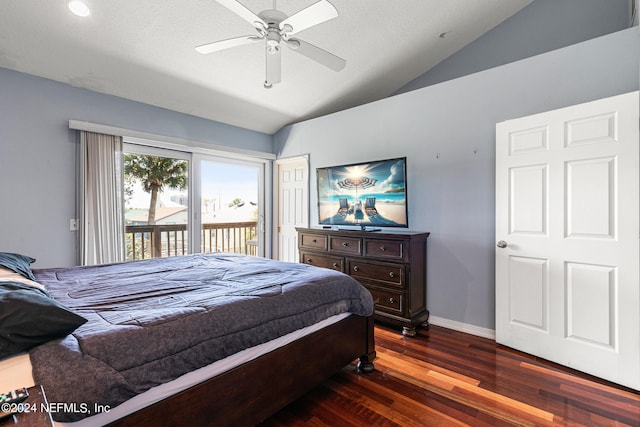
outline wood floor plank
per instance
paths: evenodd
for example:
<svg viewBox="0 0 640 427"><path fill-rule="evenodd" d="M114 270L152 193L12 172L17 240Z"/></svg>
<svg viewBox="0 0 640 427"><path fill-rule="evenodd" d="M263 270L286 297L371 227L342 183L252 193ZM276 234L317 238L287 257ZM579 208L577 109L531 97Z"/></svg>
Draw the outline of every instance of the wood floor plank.
<svg viewBox="0 0 640 427"><path fill-rule="evenodd" d="M371 379L370 387L380 387L380 392L384 392L384 389L391 389L407 398L402 403L406 404L409 409L406 410L413 413L427 411L429 422L424 425L434 425L436 421L444 421L446 425L454 425L453 421L448 420L457 420L464 425L468 425L472 422L476 425L486 425L480 422L478 416L480 415L477 410L471 407L450 399L445 393L435 393L429 390L424 389L390 375L384 374L380 377ZM494 419L490 419L486 424L488 426L493 426L497 425Z"/></svg>
<svg viewBox="0 0 640 427"><path fill-rule="evenodd" d="M421 408L411 402L405 405L406 399L403 395L396 393L392 395L393 399L389 404L381 404L367 392L375 388L372 385L362 390L366 393L358 392L351 387L343 387L329 381L329 386L333 391L357 402L361 405L377 413L381 416L394 423L401 426L412 427L423 427L425 420L421 419L432 410L427 407ZM446 416L446 424L451 425L455 425L456 421Z"/></svg>
<svg viewBox="0 0 640 427"><path fill-rule="evenodd" d="M480 382L476 379L439 366L434 364L415 359L405 354L395 353L394 355L389 349L379 348L377 351L378 357L385 362L385 366L399 370L409 374L419 376L431 371L438 372L449 377L477 386Z"/></svg>
<svg viewBox="0 0 640 427"><path fill-rule="evenodd" d="M391 389L388 382L383 382L368 378L363 380L367 389L376 391L380 394L384 393L393 396L393 401L387 408L391 409L394 413L399 413L413 420L418 425L428 425L461 426L467 425L448 414L441 412L427 404L423 401L429 401L429 396L422 392L420 397L416 397L414 393L401 394L400 392L389 392ZM404 390L408 390L405 384ZM386 410L381 412L385 414Z"/></svg>
<svg viewBox="0 0 640 427"><path fill-rule="evenodd" d="M503 420L518 426L533 426L537 424L548 425L553 421L553 415L505 397L489 393L477 387L473 388L465 385L459 388L462 383L458 383L458 386L442 388L438 384L455 382L455 380L441 378L436 384L432 381L424 381L404 374L400 372L392 372L391 374L397 376L407 382L413 384L430 391L440 394L460 403L478 410L478 412L490 415L494 418ZM432 374L440 376L436 372Z"/></svg>
<svg viewBox="0 0 640 427"><path fill-rule="evenodd" d="M433 391L446 390L449 396L457 395L452 391L457 387L475 395L476 400L470 400L465 397L465 401L471 403L470 405L483 412L490 413L497 418L504 419L514 422L517 417L534 419L530 424L523 421L523 425L533 425L536 421L548 424L553 421L553 414L522 403L478 387L480 381L448 370L442 369L427 363L410 359L406 355L396 354L394 357L388 349L379 352L378 365L388 369L388 374L397 376L405 381ZM485 405L479 403L484 400L493 403L499 403L500 407L509 408L508 412L494 410ZM517 415L509 415L513 412ZM463 395L459 392L458 397Z"/></svg>
<svg viewBox="0 0 640 427"><path fill-rule="evenodd" d="M264 422L264 426L344 427L355 426L462 426L485 427L506 426L622 426L640 427L640 393L500 345L491 340L431 325L428 330L420 329L414 338L403 337L397 329L376 325L375 334L377 355L375 372L368 374L357 374L355 362L330 379Z"/></svg>
<svg viewBox="0 0 640 427"><path fill-rule="evenodd" d="M629 398L630 399L635 401L638 397L638 393L625 388L621 386L620 387L607 383L601 383L596 379L592 377L584 378L576 376L574 370L569 373L547 368L547 367L535 365L524 362L520 364L525 368L533 370L546 376L562 378L561 379L565 382L581 384L591 388L600 390L609 393Z"/></svg>

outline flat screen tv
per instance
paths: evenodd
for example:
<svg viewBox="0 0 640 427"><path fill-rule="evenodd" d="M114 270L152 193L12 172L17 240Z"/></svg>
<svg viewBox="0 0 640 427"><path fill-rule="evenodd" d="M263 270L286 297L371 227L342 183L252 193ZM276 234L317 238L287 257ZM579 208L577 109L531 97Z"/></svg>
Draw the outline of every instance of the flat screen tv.
<svg viewBox="0 0 640 427"><path fill-rule="evenodd" d="M335 226L359 226L364 229L368 227L408 227L407 189L406 168L406 158L395 158L386 160L327 167L317 168L318 216L320 225Z"/></svg>

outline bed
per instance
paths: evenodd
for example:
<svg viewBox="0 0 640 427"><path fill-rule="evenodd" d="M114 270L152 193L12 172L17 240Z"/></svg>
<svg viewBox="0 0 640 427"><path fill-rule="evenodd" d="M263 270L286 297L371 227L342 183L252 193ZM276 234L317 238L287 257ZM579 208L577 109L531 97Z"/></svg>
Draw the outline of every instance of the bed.
<svg viewBox="0 0 640 427"><path fill-rule="evenodd" d="M94 425L132 426L161 425L255 425L267 418L354 360L359 359L358 370L372 372L375 355L373 329L373 303L370 293L347 275L303 264L285 263L257 257L214 253L87 267L33 270L29 268L31 258L25 257L16 266L4 261L3 266L21 277L23 284L0 277L0 301L14 298L21 292L30 296L21 300L49 299L65 315L48 317L48 309L37 308L42 320L27 319L35 336L20 336L5 330L10 312L0 311L0 378L10 371L30 373L24 381L42 385L50 402L63 402L67 411L52 413L56 424L73 426ZM60 331L41 331L44 325L56 325ZM31 366L16 369L16 364L27 363ZM7 356L7 342L14 354Z"/></svg>

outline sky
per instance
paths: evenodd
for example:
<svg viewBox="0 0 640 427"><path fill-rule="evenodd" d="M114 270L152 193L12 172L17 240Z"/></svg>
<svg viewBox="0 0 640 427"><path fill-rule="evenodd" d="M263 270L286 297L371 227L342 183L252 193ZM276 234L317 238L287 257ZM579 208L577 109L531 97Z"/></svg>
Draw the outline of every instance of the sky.
<svg viewBox="0 0 640 427"><path fill-rule="evenodd" d="M245 203L258 201L258 172L255 167L225 163L216 163L208 161L203 161L201 172L202 178L202 199L216 199L220 205L226 205L236 198L242 199ZM148 209L149 206L150 194L145 192L139 187L134 193L134 195L128 202L126 208ZM170 189L166 189L160 196L166 205L174 205L169 201L172 196L180 195L180 191Z"/></svg>

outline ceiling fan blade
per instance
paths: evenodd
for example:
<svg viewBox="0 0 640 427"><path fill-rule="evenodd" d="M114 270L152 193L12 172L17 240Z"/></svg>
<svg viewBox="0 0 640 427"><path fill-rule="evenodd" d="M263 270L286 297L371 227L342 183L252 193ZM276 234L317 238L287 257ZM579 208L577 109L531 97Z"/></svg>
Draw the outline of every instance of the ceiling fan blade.
<svg viewBox="0 0 640 427"><path fill-rule="evenodd" d="M266 29L267 25L262 19L236 0L215 0L220 4L236 14L249 23L254 26L261 29Z"/></svg>
<svg viewBox="0 0 640 427"><path fill-rule="evenodd" d="M269 49L266 49L266 72L265 87L270 87L274 84L281 82L281 50L279 49L270 52Z"/></svg>
<svg viewBox="0 0 640 427"><path fill-rule="evenodd" d="M294 38L285 41L287 45L294 51L315 61L335 71L341 71L346 65L346 60L339 57L310 43Z"/></svg>
<svg viewBox="0 0 640 427"><path fill-rule="evenodd" d="M334 18L338 17L338 12L334 6L327 0L321 0L304 9L284 20L280 24L280 29L288 35L292 35L311 27Z"/></svg>
<svg viewBox="0 0 640 427"><path fill-rule="evenodd" d="M261 37L255 36L244 36L240 37L234 38L214 42L202 45L195 47L196 51L202 54L207 54L230 48L247 44L253 43L262 39Z"/></svg>

